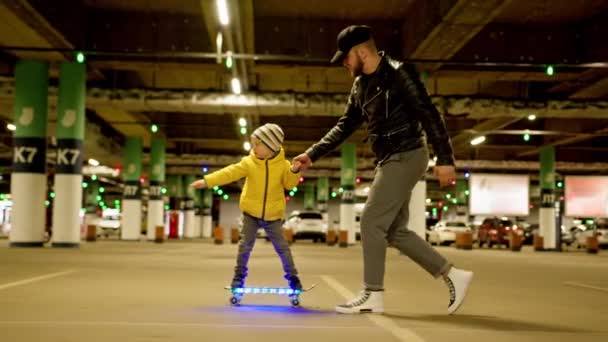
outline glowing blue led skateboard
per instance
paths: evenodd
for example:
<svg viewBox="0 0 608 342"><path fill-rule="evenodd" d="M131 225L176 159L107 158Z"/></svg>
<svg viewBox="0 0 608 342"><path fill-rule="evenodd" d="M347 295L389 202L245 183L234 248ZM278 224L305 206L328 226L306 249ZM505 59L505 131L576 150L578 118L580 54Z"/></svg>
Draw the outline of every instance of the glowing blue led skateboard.
<svg viewBox="0 0 608 342"><path fill-rule="evenodd" d="M301 293L306 292L314 288L316 284L311 285L313 286L299 290L295 290L290 288L272 287L253 287L233 288L227 285L224 289L232 291L232 295L229 302L233 305L239 305L242 299L245 294L271 294L286 295L289 297L291 305L294 307L298 307L300 304L300 298Z"/></svg>

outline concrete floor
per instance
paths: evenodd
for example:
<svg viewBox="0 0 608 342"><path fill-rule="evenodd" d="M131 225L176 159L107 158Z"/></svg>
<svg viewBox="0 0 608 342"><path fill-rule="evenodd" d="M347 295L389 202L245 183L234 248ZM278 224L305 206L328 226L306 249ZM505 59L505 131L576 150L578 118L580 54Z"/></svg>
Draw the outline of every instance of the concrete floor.
<svg viewBox="0 0 608 342"><path fill-rule="evenodd" d="M528 249L518 253L498 249L465 251L443 246L438 250L458 265L475 271L475 277L466 302L455 316L446 316L448 291L443 282L434 280L409 260L390 249L388 253L385 301L386 315L342 315L334 313L333 307L361 288L361 248L357 246L345 249L303 242L292 245L295 259L305 285L316 283L318 287L302 296L303 308L290 308L287 297L274 295L248 295L239 308L228 305L230 293L223 288L231 278L236 245L214 245L208 241L177 241L160 244L141 242L100 241L93 243L83 243L79 249L9 249L7 240L0 240L0 341L245 341L253 339L266 342L291 340L295 341L493 341L608 341L608 251L600 251L600 255L588 255L582 252L552 253L535 253ZM259 240L252 255L248 286L285 286L279 261L269 243Z"/></svg>

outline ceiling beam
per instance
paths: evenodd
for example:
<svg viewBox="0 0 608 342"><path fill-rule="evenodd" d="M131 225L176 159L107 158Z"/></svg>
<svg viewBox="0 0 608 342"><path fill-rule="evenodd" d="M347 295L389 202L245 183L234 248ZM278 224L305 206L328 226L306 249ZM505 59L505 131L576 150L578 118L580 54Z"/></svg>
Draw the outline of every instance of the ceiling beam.
<svg viewBox="0 0 608 342"><path fill-rule="evenodd" d="M555 64L555 76L561 71L559 64L576 65L583 65L588 64L594 68L602 65L596 65L592 63L604 63L608 58L608 49L600 38L608 35L608 24L597 25L590 29L578 24L548 23L531 23L521 24L499 23L490 23L463 47L452 59L460 61L494 62L515 63L534 63L540 70L544 70L547 64Z"/></svg>
<svg viewBox="0 0 608 342"><path fill-rule="evenodd" d="M233 0L229 2L235 16L234 25L235 46L234 53L245 53L247 54L254 53L254 17L252 0ZM250 84L249 80L250 70L254 63L250 60L238 59L237 61L240 66L240 75L243 93L249 90Z"/></svg>
<svg viewBox="0 0 608 342"><path fill-rule="evenodd" d="M130 112L110 106L98 105L100 106L86 106L95 111L96 114L125 137L141 137L144 148L150 146L150 142L152 135L150 128L150 123L146 116L137 112ZM113 121L118 121L118 123L113 123ZM147 124L142 124L147 121Z"/></svg>
<svg viewBox="0 0 608 342"><path fill-rule="evenodd" d="M603 78L592 84L590 84L578 90L568 98L575 99L605 99L608 95L608 73Z"/></svg>
<svg viewBox="0 0 608 342"><path fill-rule="evenodd" d="M0 3L0 19L5 27L0 38L0 44L7 46L27 46L49 48L72 49L73 47L61 33L54 29L50 23L26 0L14 0L14 1ZM14 54L20 58L39 58L45 60L61 61L72 58L69 53L51 52L33 52L21 51Z"/></svg>
<svg viewBox="0 0 608 342"><path fill-rule="evenodd" d="M292 64L296 61L303 63L310 63L318 65L329 66L331 57L336 50L336 35L347 26L354 24L353 20L329 15L321 17L308 17L300 15L296 17L273 16L255 15L255 49L263 61L265 56L284 56L280 58L284 64ZM402 19L362 18L359 23L363 22L374 29L374 38L378 47L389 55L396 56L402 56L401 39ZM292 3L284 3L289 7ZM380 3L372 6L382 6ZM292 57L292 60L283 57ZM306 6L311 6L307 2Z"/></svg>
<svg viewBox="0 0 608 342"><path fill-rule="evenodd" d="M470 40L490 22L509 4L512 0L488 0L484 1L468 0L447 1L451 6L446 11L446 1L437 0L429 1L418 1L410 10L409 20L405 23L403 31L407 40L411 32L419 35L410 41L405 41L404 46L411 45L415 47L410 55L411 58L430 59L449 59L453 56ZM442 64L434 63L421 65L421 69L432 71L437 70ZM420 20L424 20L423 29L416 28Z"/></svg>
<svg viewBox="0 0 608 342"><path fill-rule="evenodd" d="M530 156L538 154L541 148L547 146L560 146L572 144L587 140L599 135L604 135L608 134L608 127L598 130L596 130L589 135L582 135L571 137L564 138L539 147L534 148L516 155L517 158L523 157Z"/></svg>
<svg viewBox="0 0 608 342"><path fill-rule="evenodd" d="M40 13L27 0L14 0L0 4L0 20L8 29L3 29L0 35L0 44L7 46L21 46L47 48L54 48L64 50L72 50L76 47ZM24 59L37 59L51 61L71 61L75 58L72 51L58 52L52 52L18 51L14 53L16 57ZM103 79L104 75L96 69L88 71L88 77L95 80ZM50 76L59 77L58 71L53 68Z"/></svg>
<svg viewBox="0 0 608 342"><path fill-rule="evenodd" d="M457 151L467 146L470 146L471 139L477 136L483 135L488 132L499 130L522 119L520 118L504 117L506 118L500 118L490 119L482 122L472 128L461 133L457 135L451 139L454 150Z"/></svg>
<svg viewBox="0 0 608 342"><path fill-rule="evenodd" d="M588 69L581 72L575 77L570 78L554 86L548 90L548 94L563 95L569 96L574 95L593 87L598 83L608 78L608 69L595 68L591 69Z"/></svg>
<svg viewBox="0 0 608 342"><path fill-rule="evenodd" d="M473 80L496 81L516 81L521 82L530 81L553 82L562 80L571 82L575 79L580 76L580 72L569 70L557 73L552 76L549 75L543 70L534 71L530 70L525 71L511 70L495 70L451 69L444 69L435 71L430 77L431 80L436 79L440 80L445 79L466 79ZM591 69L596 70L608 71L608 69Z"/></svg>

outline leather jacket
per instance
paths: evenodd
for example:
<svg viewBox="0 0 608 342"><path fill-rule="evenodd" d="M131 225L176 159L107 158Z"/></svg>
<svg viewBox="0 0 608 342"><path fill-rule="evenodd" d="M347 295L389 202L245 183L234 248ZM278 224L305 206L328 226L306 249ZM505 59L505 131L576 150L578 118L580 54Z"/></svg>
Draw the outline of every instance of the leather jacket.
<svg viewBox="0 0 608 342"><path fill-rule="evenodd" d="M333 128L318 142L310 147L306 152L313 162L336 148L363 124L367 121L368 140L379 162L386 159L392 154L411 150L426 146L425 133L437 157L436 165L454 165L453 151L443 118L432 103L413 65L400 62L383 55L382 59L374 74L358 76L353 83L344 114Z"/></svg>

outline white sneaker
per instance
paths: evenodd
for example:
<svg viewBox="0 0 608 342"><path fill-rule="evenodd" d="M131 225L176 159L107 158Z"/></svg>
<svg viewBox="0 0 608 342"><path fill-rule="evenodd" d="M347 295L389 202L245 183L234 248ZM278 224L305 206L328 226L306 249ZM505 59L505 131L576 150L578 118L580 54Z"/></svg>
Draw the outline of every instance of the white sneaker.
<svg viewBox="0 0 608 342"><path fill-rule="evenodd" d="M473 272L462 270L452 267L446 276L444 276L444 280L449 289L450 293L450 302L448 308L448 314L450 315L454 313L460 307L464 300L466 296L469 285L471 283L473 276Z"/></svg>
<svg viewBox="0 0 608 342"><path fill-rule="evenodd" d="M345 304L339 305L335 308L338 313L349 314L372 313L384 313L383 304L383 291L376 291L362 290L356 298L350 301Z"/></svg>

